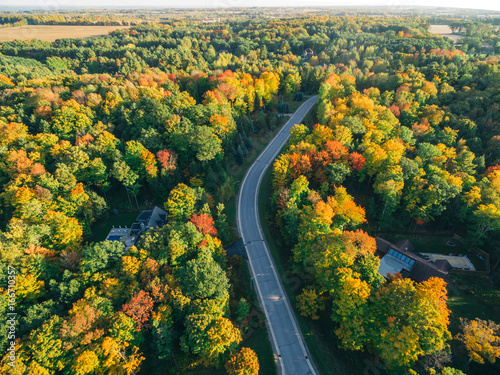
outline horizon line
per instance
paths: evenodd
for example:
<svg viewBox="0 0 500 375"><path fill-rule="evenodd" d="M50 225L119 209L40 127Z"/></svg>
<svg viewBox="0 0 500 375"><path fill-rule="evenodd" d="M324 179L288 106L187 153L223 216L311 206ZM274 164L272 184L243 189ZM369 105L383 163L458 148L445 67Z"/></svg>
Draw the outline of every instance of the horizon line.
<svg viewBox="0 0 500 375"><path fill-rule="evenodd" d="M56 9L48 9L42 6L6 6L0 7L0 11L33 10L45 10L48 12L54 12L68 10L153 10L169 10L188 9L193 10L198 9L202 10L209 9L278 9L282 8L287 9L291 8L302 9L318 8L325 9L335 9L339 8L348 9L368 8L377 9L388 9L396 13L402 9L406 10L419 9L437 10L480 11L496 12L500 14L500 10L494 10L482 8L474 8L422 5L399 5L396 10L393 6L387 5L306 5L308 6L288 4L286 7L282 6L258 6L260 5L231 7L221 6L208 6L204 7L187 5L178 7L164 6L166 7L150 6L116 6L112 5L90 6L73 6L63 7Z"/></svg>

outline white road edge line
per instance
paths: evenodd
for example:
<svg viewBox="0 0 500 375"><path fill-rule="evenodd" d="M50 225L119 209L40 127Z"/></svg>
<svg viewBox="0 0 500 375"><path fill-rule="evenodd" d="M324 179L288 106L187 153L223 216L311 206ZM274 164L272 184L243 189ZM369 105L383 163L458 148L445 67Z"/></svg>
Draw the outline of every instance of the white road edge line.
<svg viewBox="0 0 500 375"><path fill-rule="evenodd" d="M264 175L270 164L279 153L290 137L288 133L286 138L281 144L271 159L270 163L267 163L259 178L254 198L254 207L257 218L258 228L266 250L266 254L269 260L280 290L285 300L285 304L293 325L303 352L304 356L307 357L306 361L312 373L316 375L316 371L312 365L303 341L303 336L297 326L294 315L291 310L290 302L287 295L284 290L279 277L276 272L275 265L270 255L268 246L262 231L258 207L258 198L260 190L260 186ZM240 187L240 192L242 191L248 176L256 163L282 132L287 131L289 123L295 121L294 117L299 114L300 110L311 101L317 102L317 97L314 96L302 104L260 154L256 160L249 169L245 175ZM243 234L240 229L241 213L241 194L238 195L238 204L237 225L238 229L241 234L247 254L249 254ZM255 283L258 294L268 322L269 317L260 288L257 279ZM270 323L266 325L269 327L276 351L279 360L280 352L272 325ZM252 275L255 275L251 257L248 255ZM280 361L281 374L285 374L282 361ZM299 122L303 120L308 111L302 117Z"/></svg>
<svg viewBox="0 0 500 375"><path fill-rule="evenodd" d="M290 303L287 295L283 288L280 277L278 276L274 262L270 256L270 252L262 230L260 219L260 215L258 215L258 198L260 190L260 186L263 178L270 164L267 164L264 169L259 178L255 195L255 211L257 215L258 227L261 237L264 241L264 245L266 249L266 254L272 266L273 272L277 280L281 292L285 299L285 304L290 318L291 318L294 329L298 336L298 340L302 349L304 356L309 357L303 341L303 336L301 332L298 328L295 319L293 312L292 314ZM271 159L274 160L288 140L290 136L288 133L286 138L279 147ZM312 373L315 374L315 371L311 364L310 359L308 358L306 361ZM315 98L311 98L302 105L290 119L290 122L296 114L298 114L303 105ZM302 121L306 114L303 115L299 122ZM288 125L288 121L284 128Z"/></svg>
<svg viewBox="0 0 500 375"><path fill-rule="evenodd" d="M278 356L277 360L281 368L281 373L285 374L283 363L280 359L281 355L279 346L278 346L273 327L269 322L269 316L260 288L259 284L257 280L253 283L255 284L260 303L264 311L266 318L266 324L270 331L275 349L275 351ZM241 234L244 246L248 255L249 262L252 276L255 278L255 273L249 251L246 245L246 242L242 231L240 231L240 221L241 213L240 209L241 205L241 194L239 194L238 199L238 207L237 224L238 230ZM240 187L240 191L242 191L247 177L255 164L254 162L247 172Z"/></svg>

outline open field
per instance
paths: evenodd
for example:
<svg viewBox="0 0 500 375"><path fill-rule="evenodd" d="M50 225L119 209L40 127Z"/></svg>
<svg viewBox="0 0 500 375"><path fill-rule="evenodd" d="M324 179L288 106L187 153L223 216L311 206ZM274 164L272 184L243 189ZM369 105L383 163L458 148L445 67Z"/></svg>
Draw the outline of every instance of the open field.
<svg viewBox="0 0 500 375"><path fill-rule="evenodd" d="M29 25L27 26L0 29L0 42L12 41L16 39L26 40L39 39L39 40L52 42L57 39L68 38L88 38L106 35L115 30L127 28L130 26L88 26L54 25Z"/></svg>
<svg viewBox="0 0 500 375"><path fill-rule="evenodd" d="M429 32L440 35L443 37L447 37L453 40L454 44L455 43L460 39L464 37L462 36L457 34L453 34L451 28L447 25L431 25L429 29Z"/></svg>

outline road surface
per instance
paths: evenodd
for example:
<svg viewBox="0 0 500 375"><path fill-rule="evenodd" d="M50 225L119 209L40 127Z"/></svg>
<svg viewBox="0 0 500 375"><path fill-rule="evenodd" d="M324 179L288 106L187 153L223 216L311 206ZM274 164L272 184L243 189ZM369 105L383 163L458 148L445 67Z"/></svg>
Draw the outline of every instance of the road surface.
<svg viewBox="0 0 500 375"><path fill-rule="evenodd" d="M248 255L251 273L256 289L260 304L266 314L266 321L276 359L280 375L319 375L308 351L289 301L280 279L266 242L261 226L258 209L258 196L262 179L266 171L288 139L290 129L296 124L300 124L307 113L316 102L318 97L314 96L302 104L280 131L262 152L247 172L240 187L237 209L237 220L239 232L243 240Z"/></svg>

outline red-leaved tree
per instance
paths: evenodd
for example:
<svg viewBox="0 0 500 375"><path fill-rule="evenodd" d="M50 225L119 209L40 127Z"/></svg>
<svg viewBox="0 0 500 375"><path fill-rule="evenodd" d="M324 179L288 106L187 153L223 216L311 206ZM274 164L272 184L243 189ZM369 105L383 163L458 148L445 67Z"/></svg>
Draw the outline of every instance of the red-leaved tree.
<svg viewBox="0 0 500 375"><path fill-rule="evenodd" d="M164 170L170 174L173 174L177 167L177 155L174 151L167 149L163 150L157 152L157 158Z"/></svg>
<svg viewBox="0 0 500 375"><path fill-rule="evenodd" d="M202 234L209 234L213 236L217 236L217 230L214 226L214 221L209 215L205 213L198 214L200 215L193 214L190 220Z"/></svg>
<svg viewBox="0 0 500 375"><path fill-rule="evenodd" d="M133 318L138 324L137 330L139 331L143 328L148 328L148 322L153 305L153 300L150 296L148 292L141 290L132 297L129 303L123 305L123 309L124 313Z"/></svg>

